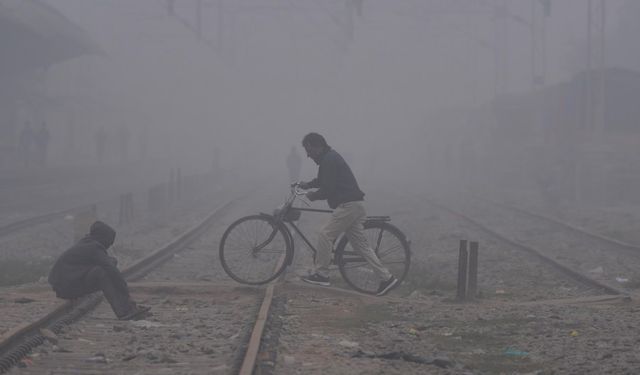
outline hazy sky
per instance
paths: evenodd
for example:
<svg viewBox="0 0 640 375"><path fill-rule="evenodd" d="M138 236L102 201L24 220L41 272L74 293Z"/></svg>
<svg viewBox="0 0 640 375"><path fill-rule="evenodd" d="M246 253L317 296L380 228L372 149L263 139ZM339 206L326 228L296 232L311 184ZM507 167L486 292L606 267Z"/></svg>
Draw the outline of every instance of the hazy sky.
<svg viewBox="0 0 640 375"><path fill-rule="evenodd" d="M277 161L309 131L320 131L339 149L351 148L363 158L376 149L398 153L411 151L398 146L416 141L411 132L435 109L481 104L492 99L494 82L494 53L491 49L496 43L490 11L477 14L428 13L446 3L455 9L457 4L491 4L496 1L364 0L364 15L354 19L354 39L349 41L344 1L238 0L224 1L223 38L219 38L218 1L204 1L203 36L215 44L222 40L222 49L196 41L195 35L176 19L167 15L163 0L48 0L51 4L85 29L105 52L105 56L84 57L58 67L69 91L81 89L106 99L97 101L106 108L121 108L115 116L112 109L94 122L150 122L155 132L168 136L167 148L204 156L212 144L218 144L227 158L245 158L261 154L260 163ZM586 0L553 1L552 15L547 20L547 81L564 80L575 70L566 55L578 48L586 32ZM530 20L531 0L508 0L512 16L508 23L509 63L509 91L529 90L531 83L530 53L531 41L529 28L515 18ZM195 0L176 0L176 13L195 26ZM610 28L615 22L615 8L622 0L609 0Z"/></svg>

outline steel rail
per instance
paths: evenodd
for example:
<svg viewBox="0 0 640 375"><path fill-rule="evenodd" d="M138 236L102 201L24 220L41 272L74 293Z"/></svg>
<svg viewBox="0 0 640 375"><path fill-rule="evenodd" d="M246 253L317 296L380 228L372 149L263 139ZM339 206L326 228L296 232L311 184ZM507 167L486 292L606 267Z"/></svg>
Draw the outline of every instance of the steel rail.
<svg viewBox="0 0 640 375"><path fill-rule="evenodd" d="M486 200L492 204L519 212L525 215L547 221L561 226L570 230L607 243L640 253L640 246L634 245L615 239L599 234L594 233L575 225L564 222L556 218L537 213L531 212L525 209L521 208L505 203L495 201L485 197L478 197L478 199Z"/></svg>
<svg viewBox="0 0 640 375"><path fill-rule="evenodd" d="M83 210L92 206L93 205L89 204L73 208L57 211L44 214L32 217L14 222L0 227L0 236L5 236L19 230L35 225L41 224L49 221L61 216L74 213Z"/></svg>
<svg viewBox="0 0 640 375"><path fill-rule="evenodd" d="M516 248L534 255L544 262L556 268L562 272L583 284L602 290L613 295L629 295L626 291L620 289L591 278L543 254L538 250L532 247L519 243L504 236L496 232L474 219L447 206L435 202L432 200L426 199L433 205L449 213L466 221L479 228L483 231Z"/></svg>
<svg viewBox="0 0 640 375"><path fill-rule="evenodd" d="M256 364L264 331L269 315L274 295L275 284L283 280L286 273L286 269L278 278L275 283L270 283L267 287L252 333L250 337L241 367L238 373L240 375L249 375L253 374ZM281 268L286 259L286 254L282 254L276 264L275 271Z"/></svg>
<svg viewBox="0 0 640 375"><path fill-rule="evenodd" d="M65 326L77 320L92 310L103 300L102 293L95 293L74 301L67 301L59 304L46 314L36 321L18 327L6 333L0 337L0 374L4 374L34 348L44 342L45 338L40 331L45 328L57 333ZM151 253L123 270L123 274L128 281L138 280L173 257L173 255L184 249L191 243L209 229L212 224L242 197L238 197L221 205L199 223L195 225L177 238Z"/></svg>

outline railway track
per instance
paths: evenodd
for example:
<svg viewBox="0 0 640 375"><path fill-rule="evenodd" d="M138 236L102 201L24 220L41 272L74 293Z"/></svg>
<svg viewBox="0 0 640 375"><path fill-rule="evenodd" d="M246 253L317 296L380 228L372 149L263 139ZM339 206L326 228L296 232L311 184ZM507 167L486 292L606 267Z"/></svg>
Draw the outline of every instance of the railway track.
<svg viewBox="0 0 640 375"><path fill-rule="evenodd" d="M438 204L439 207L468 222L517 249L534 255L542 261L569 276L577 282L608 294L619 295L626 295L634 291L622 282L633 276L640 265L640 249L632 245L602 236L554 219L505 204L476 197L459 201L454 205L446 205Z"/></svg>
<svg viewBox="0 0 640 375"><path fill-rule="evenodd" d="M5 236L30 227L41 224L78 212L84 211L89 209L90 205L82 206L69 209L56 211L40 215L38 215L25 219L16 221L12 223L0 226L0 237Z"/></svg>
<svg viewBox="0 0 640 375"><path fill-rule="evenodd" d="M178 254L209 230L231 206L231 202L220 207L200 223L177 238L143 259L129 266L124 272L128 280L156 280L146 281L140 286L132 285L134 295L142 295L145 302L152 305L158 316L158 320L165 322L181 322L180 316L175 316L175 312L187 314L188 310L195 314L189 321L201 322L195 325L201 330L215 329L215 324L208 325L203 323L214 315L218 307L210 307L188 308L189 303L195 303L207 296L218 301L219 312L223 315L240 318L234 311L247 311L256 306L256 296L263 294L260 290L251 288L240 288L236 285L203 283L165 281L171 277L147 275L169 260L183 259ZM51 347L43 349L47 354L47 360L36 351L38 365L14 368L15 372L36 373L63 368L59 373L67 373L73 369L74 361L80 371L91 372L90 368L99 371L107 371L104 366L108 360L103 361L92 359L94 355L87 356L77 353L81 348L73 346L74 340L65 339L80 325L84 337L79 342L101 342L100 337L108 337L110 332L131 329L126 323L114 320L110 309L103 304L90 316L82 318L100 303L101 297L93 295L75 303L62 303L37 321L19 327L4 335L0 344L0 370L4 373L12 366L34 361L33 357L24 357L40 343L58 342L58 339L46 339L46 333L51 332L55 335L62 335L59 341L64 341L65 351L70 351L76 355L62 353ZM165 364L174 362L166 358L154 359L154 354L145 353L138 356L148 361ZM165 301L158 306L158 295L162 295L165 300L175 297L191 301L187 303L176 302L177 306ZM215 350L204 348L208 344L204 343L200 351L204 356L211 355ZM129 369L141 369L130 359L125 361ZM225 295L234 303L229 306L229 311L224 310L225 303L219 302L226 300ZM211 369L211 360L202 362L203 369ZM150 323L150 327L162 327L165 323ZM172 327L174 331L184 331L186 327L181 328ZM80 319L79 323L70 326L66 324ZM106 340L111 346L118 339L113 337L114 341ZM245 337L234 333L236 339ZM173 332L174 337L179 337L180 333ZM226 341L229 337L220 336ZM241 319L243 326L246 319ZM221 369L227 368L223 364Z"/></svg>
<svg viewBox="0 0 640 375"><path fill-rule="evenodd" d="M604 242L608 244L640 254L640 246L635 245L599 234L591 232L586 229L570 224L549 216L529 211L519 207L485 198L479 198L486 200L494 205L501 206L528 216L559 225L571 231L578 233L595 240Z"/></svg>
<svg viewBox="0 0 640 375"><path fill-rule="evenodd" d="M486 371L499 368L506 372L527 372L531 364L500 359L499 353L507 345L523 345L541 340L531 329L543 330L542 341L555 340L552 345L562 345L569 329L586 332L599 323L584 316L584 304L599 303L608 283L601 280L605 287L591 284L545 265L539 266L547 284L539 285L540 293L559 285L579 285L575 290L557 295L548 290L547 298L568 298L566 303L538 301L532 305L529 298L507 299L484 298L468 309L437 295L417 300L404 298L411 290L401 290L386 298L366 296L337 288L310 287L297 281L291 273L266 288L249 288L230 281L217 264L217 245L221 234L230 222L255 209L255 204L249 202L248 207L230 206L227 213L210 222L191 238L185 234L153 253L149 261L155 268L145 269L139 261L127 268L127 276L138 281L131 283L132 294L141 303L153 306L154 318L138 323L116 321L107 304L100 304L87 315L73 317L57 328L56 321L42 322L31 335L25 333L20 340L38 339L44 343L14 361L11 374L91 374L104 373L125 374L274 373L283 374L308 373L337 374L358 372L465 374L476 368ZM424 221L415 217L417 213L408 209L394 217L408 233L417 233ZM494 277L488 258L496 245L483 239L482 258L487 279ZM519 278L539 257L528 252L526 257L504 258L507 264L524 263ZM477 229L480 222L496 212L478 208L470 221L454 216ZM533 363L537 369L562 368L542 359L546 356L543 345ZM580 355L567 354L581 369L588 365L579 363ZM505 228L485 234L492 238L501 233L513 233ZM502 246L512 253L517 244L504 241ZM487 352L495 363L490 365L480 359ZM524 339L502 333L505 329L510 332L518 331ZM620 300L605 300L612 310ZM591 335L605 335L606 330L594 329ZM623 319L627 319L625 309L616 308ZM532 240L523 245L538 250ZM566 314L576 314L577 318L561 318ZM415 262L430 260L417 255ZM92 308L78 305L80 312ZM176 253L170 244L183 249ZM415 222L413 227L407 227L408 220ZM494 229L495 223L482 225ZM533 274L523 282L531 283ZM53 334L39 330L47 327ZM540 253L555 261L552 255ZM524 235L517 235L518 244ZM515 219L508 220L515 227ZM498 251L495 256L506 256Z"/></svg>

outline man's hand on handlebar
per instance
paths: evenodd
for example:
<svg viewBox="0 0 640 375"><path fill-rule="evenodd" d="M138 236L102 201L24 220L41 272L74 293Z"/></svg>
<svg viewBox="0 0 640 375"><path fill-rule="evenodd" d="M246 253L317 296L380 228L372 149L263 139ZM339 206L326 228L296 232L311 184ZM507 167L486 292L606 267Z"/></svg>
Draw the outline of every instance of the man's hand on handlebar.
<svg viewBox="0 0 640 375"><path fill-rule="evenodd" d="M301 185L304 182L299 181L295 181L297 182L293 182L291 185L290 184L292 193L293 193L298 196L304 196L306 193L305 189L302 188Z"/></svg>
<svg viewBox="0 0 640 375"><path fill-rule="evenodd" d="M296 182L291 185L294 190L296 195L301 195L305 196L308 200L313 201L315 200L313 196L313 194L316 192L312 191L302 191L310 189L309 184L308 182L298 181L300 182Z"/></svg>

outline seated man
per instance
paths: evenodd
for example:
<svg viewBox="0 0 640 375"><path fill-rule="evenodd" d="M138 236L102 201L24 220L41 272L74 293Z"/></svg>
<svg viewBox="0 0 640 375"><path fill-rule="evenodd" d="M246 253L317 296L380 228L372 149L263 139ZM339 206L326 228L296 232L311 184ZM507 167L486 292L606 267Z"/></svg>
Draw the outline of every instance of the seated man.
<svg viewBox="0 0 640 375"><path fill-rule="evenodd" d="M101 221L96 221L91 225L89 234L61 255L56 261L49 275L48 281L52 285L57 297L64 299L75 299L94 292L101 290L117 317L122 320L138 320L151 315L148 307L137 306L130 298L127 284L117 267L117 262L116 258L109 256L107 250L114 242L116 234L115 230Z"/></svg>

